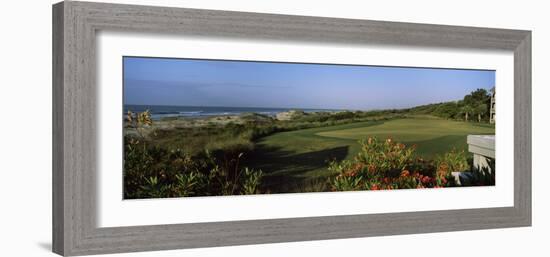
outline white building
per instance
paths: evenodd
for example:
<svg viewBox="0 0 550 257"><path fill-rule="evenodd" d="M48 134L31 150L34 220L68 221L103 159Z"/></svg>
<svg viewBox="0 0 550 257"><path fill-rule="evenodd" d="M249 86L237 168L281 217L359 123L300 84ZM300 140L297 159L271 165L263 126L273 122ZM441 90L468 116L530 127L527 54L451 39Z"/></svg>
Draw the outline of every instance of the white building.
<svg viewBox="0 0 550 257"><path fill-rule="evenodd" d="M496 114L495 105L495 88L494 86L491 90L491 96L490 113L490 123L495 123Z"/></svg>

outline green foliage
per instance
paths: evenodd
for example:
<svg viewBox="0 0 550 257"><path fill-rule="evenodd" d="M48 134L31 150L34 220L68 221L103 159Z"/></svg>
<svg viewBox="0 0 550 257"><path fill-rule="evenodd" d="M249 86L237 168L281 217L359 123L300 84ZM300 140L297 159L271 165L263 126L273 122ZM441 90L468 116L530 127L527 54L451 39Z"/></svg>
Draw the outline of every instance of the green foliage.
<svg viewBox="0 0 550 257"><path fill-rule="evenodd" d="M393 111L353 112L348 111L334 113L328 112L308 113L302 112L294 119L286 121L277 121L270 117L262 114L248 113L242 115L243 123L213 124L202 126L197 126L170 128L158 128L148 135L150 143L161 147L173 149L180 149L192 155L202 152L206 149L213 152L240 152L247 153L253 151L255 146L255 142L262 138L276 133L348 124L364 121L368 121L387 120L405 117Z"/></svg>
<svg viewBox="0 0 550 257"><path fill-rule="evenodd" d="M330 163L329 169L339 174L332 181L332 189L336 191L361 190L403 189L451 186L447 177L438 176L435 167L432 162L426 161L420 158L416 158L415 154L414 147L407 147L403 144L397 143L391 139L381 141L376 138L371 137L366 140L360 141L361 146L361 150L355 157L353 161L346 160L339 162L334 161Z"/></svg>
<svg viewBox="0 0 550 257"><path fill-rule="evenodd" d="M185 197L186 196L191 196L197 193L195 191L199 184L204 181L204 177L202 173L196 172L188 172L190 173L176 174L175 177L176 179L177 195Z"/></svg>
<svg viewBox="0 0 550 257"><path fill-rule="evenodd" d="M362 148L353 161L346 160L339 162L333 161L329 167L338 174L331 182L332 189L336 191L365 190L401 189L424 188L435 188L456 186L452 172L459 172L468 178L461 182L463 186L495 185L495 172L494 160L490 160L488 168L477 169L471 170L465 151L452 151L439 156L435 161L428 161L414 156L414 148L408 148L402 144L393 142L390 138L384 141L369 137L366 141L361 141Z"/></svg>
<svg viewBox="0 0 550 257"><path fill-rule="evenodd" d="M458 101L424 105L411 108L405 110L405 113L418 114L428 114L447 119L461 119L469 122L472 115L477 115L477 122L489 122L489 110L491 95L486 89L477 89L464 97L462 100Z"/></svg>
<svg viewBox="0 0 550 257"><path fill-rule="evenodd" d="M352 191L361 190L363 185L363 176L359 175L359 176L351 174L352 173L344 173L335 178L332 183L333 190L338 191ZM333 169L336 167L330 167Z"/></svg>
<svg viewBox="0 0 550 257"><path fill-rule="evenodd" d="M484 114L488 114L488 109L487 104L483 103L479 103L475 108L474 112L477 114L478 118L478 122L481 122L483 117L486 115Z"/></svg>
<svg viewBox="0 0 550 257"><path fill-rule="evenodd" d="M171 185L164 185L160 183L157 177L147 177L145 178L144 179L144 183L140 187L140 194L148 198L160 198L167 194L170 189Z"/></svg>
<svg viewBox="0 0 550 257"><path fill-rule="evenodd" d="M474 112L474 108L472 106L468 105L461 106L460 113L464 115L464 118L467 123L469 120L469 116Z"/></svg>
<svg viewBox="0 0 550 257"><path fill-rule="evenodd" d="M450 119L464 119L466 109L469 116L478 114L477 122L488 117L483 110L488 108L486 103L475 105L484 91L476 91L461 101L427 105L401 110L323 112L312 113L298 112L289 120L280 121L266 115L251 113L241 115L241 120L225 122L206 122L182 126L154 126L148 111L141 113L128 113L125 126L132 129L124 137L124 198L148 198L248 194L281 192L276 183L290 185L289 189L282 192L302 192L365 190L436 187L453 186L450 177L451 172L468 170L469 165L464 151L452 151L439 156L433 161L427 161L417 157L417 148L408 147L391 139L379 140L374 137L354 143L360 138L371 135L380 137L395 136L400 141L411 145L422 142L418 150L421 155L430 158L441 152L449 151L453 145L462 150L464 134L473 132L488 133L495 127L487 127L483 124L469 124L462 122L445 121L434 116ZM486 176L478 179L483 184L491 179ZM328 166L325 160L333 160Z"/></svg>
<svg viewBox="0 0 550 257"><path fill-rule="evenodd" d="M477 89L464 97L463 101L465 105L477 106L477 105L481 103L485 103L489 100L490 102L490 95L488 91L484 89Z"/></svg>
<svg viewBox="0 0 550 257"><path fill-rule="evenodd" d="M126 135L124 139L124 195L125 199L146 198L158 198L215 195L229 195L255 193L259 192L260 181L263 175L261 171L247 168L242 169L239 165L240 160L244 154L243 147L237 144L229 144L219 148L215 153L207 150L191 155L178 148L163 147L150 143L141 132L136 135ZM128 118L129 124L139 131L144 126L152 125L149 112L134 114L129 113Z"/></svg>
<svg viewBox="0 0 550 257"><path fill-rule="evenodd" d="M462 172L467 171L471 168L468 162L467 156L464 150L459 151L455 150L439 155L436 159L436 164L439 171L445 171L446 175L448 175L453 172Z"/></svg>
<svg viewBox="0 0 550 257"><path fill-rule="evenodd" d="M381 142L376 138L369 138L366 140L362 140L358 143L361 145L361 150L355 157L355 161L366 165L371 172L386 172L394 170L403 170L407 168L407 165L411 164L411 161L414 157L414 147L407 148L404 144L399 143L395 143L395 141L389 138Z"/></svg>
<svg viewBox="0 0 550 257"><path fill-rule="evenodd" d="M126 137L125 147L124 176L124 194L126 199L143 198L155 198L197 196L247 194L251 192L258 192L261 179L263 175L261 171L239 167L239 160L243 154L233 157L227 156L215 157L213 153L207 151L197 155L192 156L178 149L174 150L169 150L155 146L149 146L130 137Z"/></svg>
<svg viewBox="0 0 550 257"><path fill-rule="evenodd" d="M244 181L243 183L241 192L246 195L251 194L255 194L259 192L259 187L263 175L261 170L259 171L254 171L253 169L245 168L244 173Z"/></svg>
<svg viewBox="0 0 550 257"><path fill-rule="evenodd" d="M230 150L234 152L247 152L253 149L253 145L250 137L244 125L229 124L224 127L219 125L206 126L202 127L188 127L168 129L158 129L150 134L150 144L169 149L181 149L187 153L193 155L203 152L205 149L213 152L226 150Z"/></svg>
<svg viewBox="0 0 550 257"><path fill-rule="evenodd" d="M247 160L246 166L256 168L261 168L265 174L264 189L273 192L316 192L330 190L331 186L326 181L339 173L328 170L327 160L353 160L357 153L361 150L358 141L367 137L386 138L390 137L397 142L401 142L408 146L416 145L415 156L431 160L442 154L456 149L459 151L467 149L466 134L494 134L494 125L486 123L469 123L446 120L432 117L415 116L414 118L400 119L393 119L385 121L358 122L342 125L323 127L276 133L263 138L257 141L253 152Z"/></svg>
<svg viewBox="0 0 550 257"><path fill-rule="evenodd" d="M457 114L458 104L455 102L447 102L449 103L444 103L437 105L433 112L433 115L448 119L458 119Z"/></svg>
<svg viewBox="0 0 550 257"><path fill-rule="evenodd" d="M305 113L296 117L290 123L292 124L286 124L287 127L286 131L294 130L288 125L294 124L296 125L301 124L301 129L308 128L346 124L354 122L369 121L376 120L381 118L383 119L400 118L404 117L405 110L374 110L372 111L351 111L331 112L327 112Z"/></svg>

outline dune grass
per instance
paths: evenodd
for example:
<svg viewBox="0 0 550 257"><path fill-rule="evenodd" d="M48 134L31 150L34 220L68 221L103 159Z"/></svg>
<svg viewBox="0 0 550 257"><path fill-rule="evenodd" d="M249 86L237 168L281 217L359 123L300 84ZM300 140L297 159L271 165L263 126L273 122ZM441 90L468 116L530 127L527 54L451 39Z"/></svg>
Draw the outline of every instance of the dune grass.
<svg viewBox="0 0 550 257"><path fill-rule="evenodd" d="M264 187L268 188L271 193L311 191L310 187L316 187L314 191L321 191L323 183L331 174L327 167L327 161L349 159L353 157L359 150L358 140L366 137L392 138L407 145L415 145L419 156L428 159L452 150L467 150L466 138L467 134L495 134L494 125L459 122L429 117L415 117L396 120L363 122L341 125L284 132L277 133L263 138L256 142L256 148L246 165L265 171Z"/></svg>

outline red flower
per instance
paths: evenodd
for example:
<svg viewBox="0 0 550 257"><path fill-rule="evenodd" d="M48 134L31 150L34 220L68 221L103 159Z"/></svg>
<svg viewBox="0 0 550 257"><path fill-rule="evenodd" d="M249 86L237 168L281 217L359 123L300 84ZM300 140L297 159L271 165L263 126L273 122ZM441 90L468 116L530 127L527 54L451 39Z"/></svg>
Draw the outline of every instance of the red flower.
<svg viewBox="0 0 550 257"><path fill-rule="evenodd" d="M424 184L427 184L431 182L431 178L429 176L425 176L421 178L421 182Z"/></svg>
<svg viewBox="0 0 550 257"><path fill-rule="evenodd" d="M351 171L344 174L346 177L354 177L358 174L357 173L356 171Z"/></svg>
<svg viewBox="0 0 550 257"><path fill-rule="evenodd" d="M379 186L375 184L373 184L370 189L371 190L380 190Z"/></svg>

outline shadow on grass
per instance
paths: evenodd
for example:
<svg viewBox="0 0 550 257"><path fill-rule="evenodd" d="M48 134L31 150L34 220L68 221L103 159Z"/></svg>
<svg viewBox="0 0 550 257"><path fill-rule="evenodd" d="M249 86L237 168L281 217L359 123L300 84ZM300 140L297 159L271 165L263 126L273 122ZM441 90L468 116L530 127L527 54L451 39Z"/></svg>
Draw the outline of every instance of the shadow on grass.
<svg viewBox="0 0 550 257"><path fill-rule="evenodd" d="M435 159L439 155L452 151L453 149L459 151L463 150L467 150L466 135L446 135L431 139L418 141L408 142L407 143L408 146L415 144L417 145L416 152L419 157L427 159Z"/></svg>
<svg viewBox="0 0 550 257"><path fill-rule="evenodd" d="M343 146L297 154L290 151L284 151L277 147L260 146L249 157L247 162L243 165L256 169L261 169L264 173L262 184L263 189L269 193L281 193L312 192L327 191L328 189L326 182L329 175L326 169L328 166L328 161L333 160L342 161L347 155L349 150L349 146Z"/></svg>

